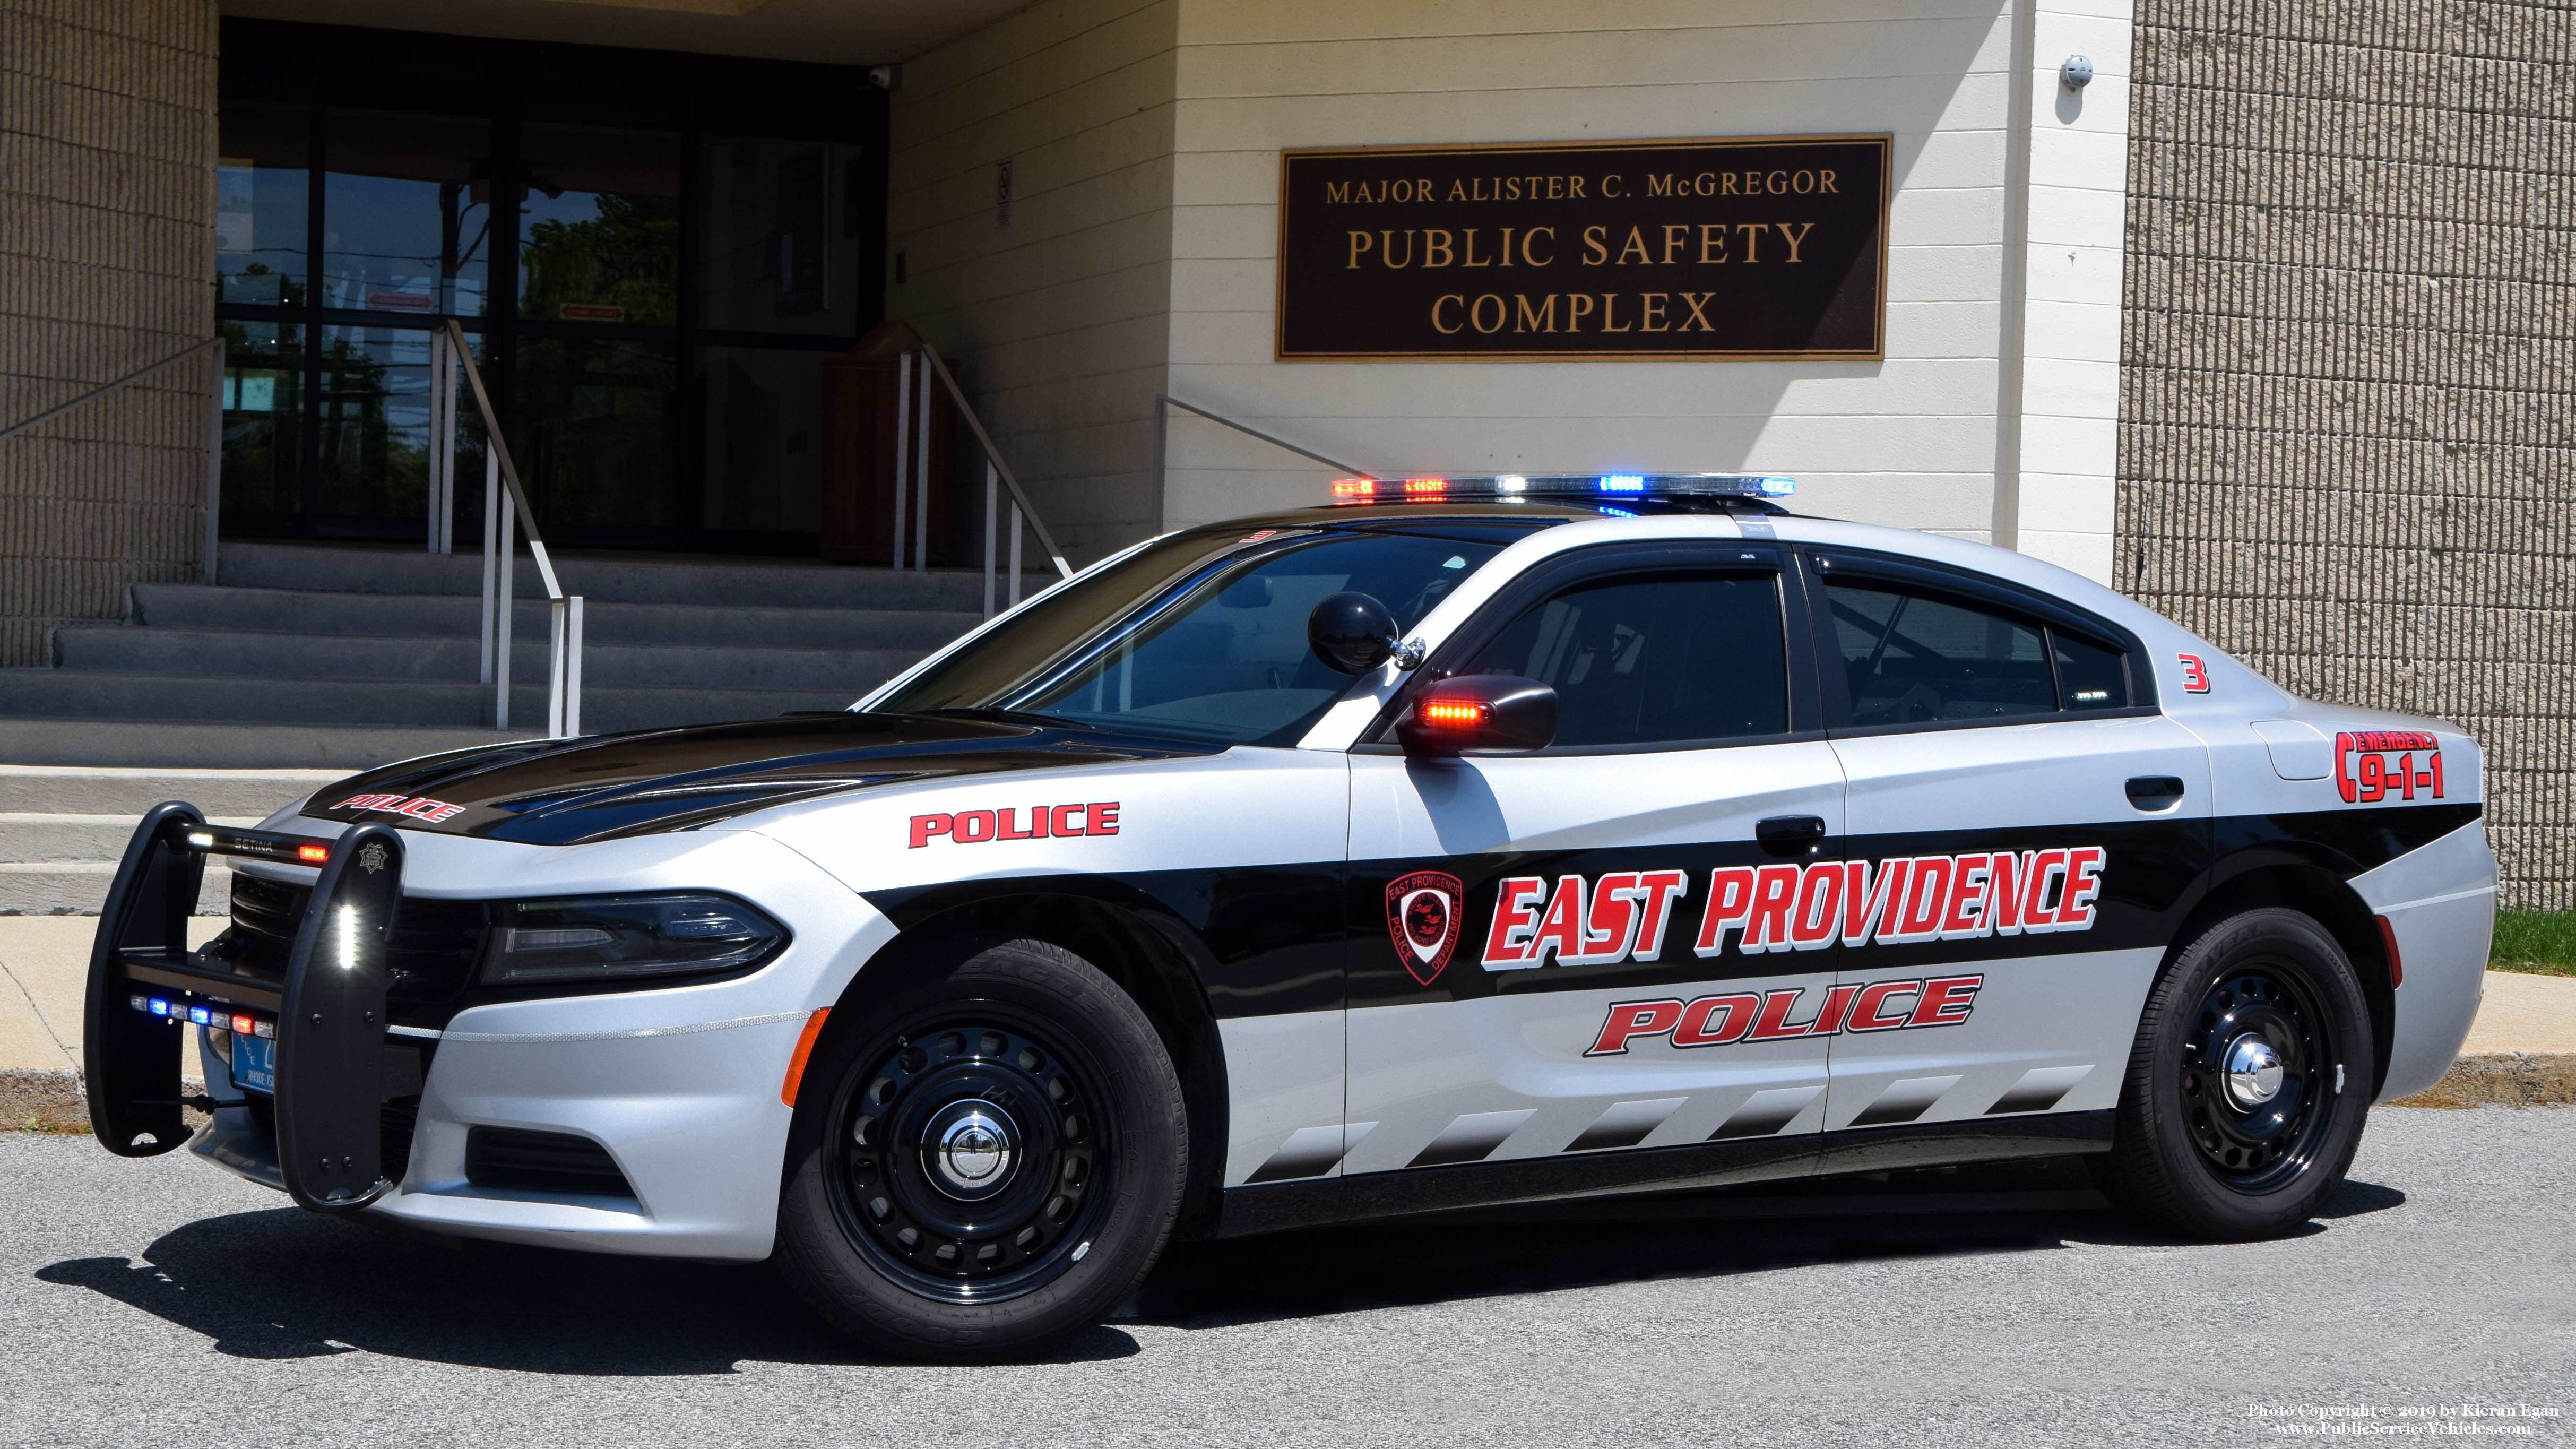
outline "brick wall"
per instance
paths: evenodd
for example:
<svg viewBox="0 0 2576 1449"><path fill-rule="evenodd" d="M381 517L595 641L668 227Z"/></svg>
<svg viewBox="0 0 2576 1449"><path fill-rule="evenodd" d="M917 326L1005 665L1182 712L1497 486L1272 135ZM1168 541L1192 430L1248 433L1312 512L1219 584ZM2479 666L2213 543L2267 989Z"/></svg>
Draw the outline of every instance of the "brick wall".
<svg viewBox="0 0 2576 1449"><path fill-rule="evenodd" d="M2139 0L2134 65L2115 576L2117 584L2305 696L2445 717L2467 726L2489 751L2489 821L2509 907L2576 909L2576 362L2576 5L2445 0Z"/></svg>
<svg viewBox="0 0 2576 1449"><path fill-rule="evenodd" d="M212 0L0 0L0 427L9 426L211 335L216 7ZM193 577L199 564L209 364L196 360L0 445L0 667L43 663L46 630L69 618L121 618L129 582Z"/></svg>

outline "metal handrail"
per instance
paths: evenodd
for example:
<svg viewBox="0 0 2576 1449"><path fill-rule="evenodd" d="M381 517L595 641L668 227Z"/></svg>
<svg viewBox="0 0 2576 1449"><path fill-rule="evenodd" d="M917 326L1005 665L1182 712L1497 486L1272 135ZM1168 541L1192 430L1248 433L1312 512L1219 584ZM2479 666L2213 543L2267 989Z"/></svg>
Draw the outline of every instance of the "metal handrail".
<svg viewBox="0 0 2576 1449"><path fill-rule="evenodd" d="M1248 426L1240 422L1166 394L1158 394L1156 399L1157 425L1154 477L1158 492L1164 484L1167 456L1168 408L1176 407L1275 446L1335 469L1349 476L1374 480L1375 475Z"/></svg>
<svg viewBox="0 0 2576 1449"><path fill-rule="evenodd" d="M213 349L216 358L211 387L201 566L202 582L214 586L218 576L218 530L223 418L223 397L226 374L221 350L226 339L219 335L195 343L163 359L85 393L0 432L2 442L108 396L198 354Z"/></svg>
<svg viewBox="0 0 2576 1449"><path fill-rule="evenodd" d="M450 317L437 334L449 352L451 365L467 384L484 423L486 472L482 605L482 683L495 685L494 728L508 729L516 532L523 529L551 605L547 734L559 738L581 734L581 656L583 648L583 598L564 594L460 322ZM432 497L453 503L453 446L440 449L443 477L433 479ZM434 551L443 531L435 520L430 531ZM505 492L510 507L499 506Z"/></svg>
<svg viewBox="0 0 2576 1449"><path fill-rule="evenodd" d="M1061 579L1075 573L936 348L927 342L897 354L897 376L892 567L906 568L908 531L912 568L927 568L932 399L930 382L934 374L950 396L985 457L985 491L983 521L984 617L990 619L996 611L997 529L1001 486L1007 486L1011 503L1009 524L1007 606L1019 604L1023 582L1021 559L1023 525L1033 529ZM919 389L914 389L913 353L918 350L921 360Z"/></svg>

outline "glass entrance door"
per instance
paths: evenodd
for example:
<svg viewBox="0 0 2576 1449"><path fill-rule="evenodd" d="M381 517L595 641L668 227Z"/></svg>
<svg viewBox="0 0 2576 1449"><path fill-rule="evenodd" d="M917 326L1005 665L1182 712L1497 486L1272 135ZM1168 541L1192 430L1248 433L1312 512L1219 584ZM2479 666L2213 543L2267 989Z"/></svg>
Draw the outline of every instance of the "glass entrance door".
<svg viewBox="0 0 2576 1449"><path fill-rule="evenodd" d="M810 554L816 547L821 365L882 316L884 99L859 70L226 19L215 268L219 318L229 342L222 523L226 536L423 540L428 529L432 337L450 319L464 327L541 526L558 545ZM460 388L455 537L474 538L480 529L481 419Z"/></svg>

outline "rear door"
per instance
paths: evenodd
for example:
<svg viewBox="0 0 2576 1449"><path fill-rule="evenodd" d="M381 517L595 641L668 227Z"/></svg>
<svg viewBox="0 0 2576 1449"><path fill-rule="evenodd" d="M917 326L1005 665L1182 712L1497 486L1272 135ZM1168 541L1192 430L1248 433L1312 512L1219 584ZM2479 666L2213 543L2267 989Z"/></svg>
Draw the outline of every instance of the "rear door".
<svg viewBox="0 0 2576 1449"><path fill-rule="evenodd" d="M1841 830L1843 779L1820 732L1804 605L1775 545L1725 542L1691 546L1635 544L1579 551L1537 566L1454 637L1422 674L1493 673L1534 677L1559 691L1563 719L1555 746L1526 756L1409 760L1388 744L1363 744L1353 752L1346 1173L1388 1172L1734 1140L1777 1143L1781 1158L1811 1154L1824 1109L1825 1042L1804 1030L1833 978L1832 934L1791 930L1801 872Z"/></svg>
<svg viewBox="0 0 2576 1449"><path fill-rule="evenodd" d="M1833 748L1847 777L1846 924L1837 988L1850 1002L1832 1048L1827 1130L1973 1121L2022 1132L2010 1119L2113 1107L2148 987L2210 852L2211 791L2205 747L2155 708L2152 676L2136 643L2115 626L1997 580L1873 555L1824 549L1807 554Z"/></svg>

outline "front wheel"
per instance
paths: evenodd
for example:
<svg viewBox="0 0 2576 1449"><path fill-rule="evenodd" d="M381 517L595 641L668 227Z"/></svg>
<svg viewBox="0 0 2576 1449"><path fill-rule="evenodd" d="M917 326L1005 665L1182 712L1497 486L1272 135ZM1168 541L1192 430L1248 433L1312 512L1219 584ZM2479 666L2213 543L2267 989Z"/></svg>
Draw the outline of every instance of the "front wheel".
<svg viewBox="0 0 2576 1449"><path fill-rule="evenodd" d="M884 997L855 1002L819 1043L798 1102L780 1218L779 1263L798 1293L838 1327L876 1348L906 1356L987 1359L1022 1352L1095 1323L1132 1291L1158 1257L1180 1209L1187 1137L1179 1078L1153 1025L1116 984L1071 952L1021 939L979 950Z"/></svg>
<svg viewBox="0 0 2576 1449"><path fill-rule="evenodd" d="M2115 1203L2182 1233L2214 1240L2272 1236L2309 1219L2342 1183L2359 1142L2376 1066L2367 1006L2346 954L2321 924L2300 912L2268 907L2243 913L2210 928L2172 962L2149 995L2124 1083L2112 1153L2097 1161L2096 1176Z"/></svg>

